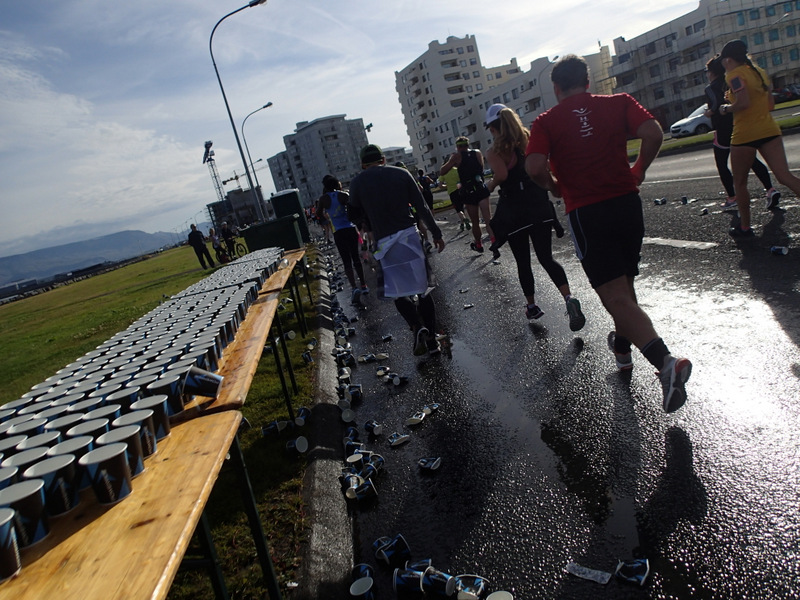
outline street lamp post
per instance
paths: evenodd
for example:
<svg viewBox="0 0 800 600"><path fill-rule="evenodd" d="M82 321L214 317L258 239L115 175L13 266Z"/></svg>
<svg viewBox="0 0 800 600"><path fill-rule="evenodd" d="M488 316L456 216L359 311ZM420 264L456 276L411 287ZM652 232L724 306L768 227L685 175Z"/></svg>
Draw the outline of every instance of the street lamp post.
<svg viewBox="0 0 800 600"><path fill-rule="evenodd" d="M248 114L244 119L241 126L242 134L242 138L244 142L247 155L253 175L255 179L256 186L260 186L257 176L246 139L245 130L245 124L248 118L252 115L259 111L272 106L273 103L271 101Z"/></svg>
<svg viewBox="0 0 800 600"><path fill-rule="evenodd" d="M212 30L209 40L209 50L216 75L226 108L240 155L251 190L256 203L258 216L262 220L264 220L258 196L248 169L244 154L239 138L237 129L234 121L214 57L212 45L214 33L222 21L235 14L243 10L266 3L267 0L251 0L248 4L227 14L218 21Z"/></svg>
<svg viewBox="0 0 800 600"><path fill-rule="evenodd" d="M556 54L551 62L549 58L547 58L547 64L540 71L537 77L537 81L539 86L540 93L542 98L542 111L546 110L546 105L544 97L543 89L541 83L541 76L548 67L552 65L553 62L560 57Z"/></svg>

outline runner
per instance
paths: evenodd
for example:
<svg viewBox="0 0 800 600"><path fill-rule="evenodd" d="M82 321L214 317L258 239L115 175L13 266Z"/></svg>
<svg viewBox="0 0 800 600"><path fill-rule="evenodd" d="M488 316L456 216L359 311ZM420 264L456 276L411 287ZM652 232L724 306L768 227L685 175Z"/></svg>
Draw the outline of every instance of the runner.
<svg viewBox="0 0 800 600"><path fill-rule="evenodd" d="M450 198L452 206L459 219L459 230L462 231L471 229L471 223L464 213L464 205L460 193L460 181L457 170L450 169L447 174L443 175L440 180L444 182L448 194Z"/></svg>
<svg viewBox="0 0 800 600"><path fill-rule="evenodd" d="M692 365L688 359L673 357L655 330L649 317L638 304L634 287L644 233L643 210L637 187L644 180L646 171L657 155L663 140L663 132L656 119L627 93L604 96L588 93L589 80L587 63L578 56L568 55L558 61L550 74L559 104L537 117L532 126L527 149L526 170L534 181L557 197L563 196L577 254L592 285L616 324L608 338L620 370L632 369L631 343L639 348L647 360L658 369L663 393L663 407L666 412L674 412L686 401L685 383L690 377ZM627 154L627 140L631 137L641 138L641 149L635 162L631 167Z"/></svg>
<svg viewBox="0 0 800 600"><path fill-rule="evenodd" d="M472 223L472 230L474 241L470 245L471 249L479 253L484 253L480 224L480 216L482 216L488 234L492 243L496 240L490 225L491 215L489 200L489 192L484 182L483 176L484 164L483 157L479 150L469 150L470 141L467 137L462 136L457 138L456 143L457 152L452 155L439 172L444 177L453 167L457 169L461 186L461 199Z"/></svg>
<svg viewBox="0 0 800 600"><path fill-rule="evenodd" d="M571 331L578 331L585 325L585 319L578 300L572 296L565 271L552 255L551 231L557 219L554 208L548 197L547 192L533 182L524 170L524 154L529 135L516 113L502 104L493 104L487 111L485 125L493 136L493 144L487 151L486 156L494 176L486 185L490 192L500 186L500 197L491 223L497 239L490 249L499 258L498 244L506 237L516 262L519 280L527 302L525 314L528 319L539 319L544 313L534 301L535 284L532 270L529 240L533 245L537 258L564 298Z"/></svg>
<svg viewBox="0 0 800 600"><path fill-rule="evenodd" d="M347 216L347 208L349 195L342 190L341 182L332 175L326 175L323 179L323 194L318 200L320 209L324 211L333 231L333 238L341 257L346 276L351 286L351 304L358 304L360 295L370 293L365 281L364 272L359 256L359 235L354 225ZM358 277L361 286L356 285L354 270Z"/></svg>
<svg viewBox="0 0 800 600"><path fill-rule="evenodd" d="M408 324L413 334L413 355L438 354L441 348L435 337L436 330L435 305L431 292L433 288L431 273L416 225L416 217L412 214L410 207L424 220L434 240L434 244L440 253L446 246L441 232L421 194L418 183L407 170L386 165L384 155L378 146L370 143L361 150L362 172L351 181L349 205L352 219L359 224L365 221L377 241L376 257L382 270L383 288L378 290L378 297L393 298L398 311Z"/></svg>

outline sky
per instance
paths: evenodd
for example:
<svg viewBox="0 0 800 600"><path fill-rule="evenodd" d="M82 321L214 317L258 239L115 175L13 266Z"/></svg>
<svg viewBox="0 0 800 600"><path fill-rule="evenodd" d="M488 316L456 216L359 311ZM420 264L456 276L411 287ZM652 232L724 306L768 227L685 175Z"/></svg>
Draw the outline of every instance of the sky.
<svg viewBox="0 0 800 600"><path fill-rule="evenodd" d="M246 0L141 0L132 3L102 0L4 2L0 27L0 204L5 221L0 229L0 256L12 255L130 229L171 232L182 235L190 223L205 221L205 205L217 200L208 167L202 164L205 141L211 139L221 180L245 173L209 54L209 38L217 21L247 4ZM339 113L374 124L368 140L383 147L409 145L393 76L426 50L430 41L475 34L484 67L506 64L513 56L526 71L536 57L597 52L598 41L612 49L614 37L634 37L697 8L698 1L664 0L655 5L638 0L537 2L513 0L492 4L467 0L394 0L269 0L266 4L244 9L221 22L213 36L213 53L238 131L246 115L271 101L273 105L247 118L246 139L260 181L266 197L274 188L266 159L284 150L283 136L293 133L297 123Z"/></svg>

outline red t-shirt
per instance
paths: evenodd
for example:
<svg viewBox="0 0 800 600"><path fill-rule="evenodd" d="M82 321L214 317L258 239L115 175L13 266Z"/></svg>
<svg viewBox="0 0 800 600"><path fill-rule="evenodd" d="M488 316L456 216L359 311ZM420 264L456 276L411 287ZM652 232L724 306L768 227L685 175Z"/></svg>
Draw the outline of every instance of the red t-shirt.
<svg viewBox="0 0 800 600"><path fill-rule="evenodd" d="M559 183L567 211L639 190L631 172L627 151L627 140L635 135L640 125L654 117L629 94L594 95L587 92L568 97L553 108L543 113L533 122L526 154L542 154L548 156L552 172Z"/></svg>

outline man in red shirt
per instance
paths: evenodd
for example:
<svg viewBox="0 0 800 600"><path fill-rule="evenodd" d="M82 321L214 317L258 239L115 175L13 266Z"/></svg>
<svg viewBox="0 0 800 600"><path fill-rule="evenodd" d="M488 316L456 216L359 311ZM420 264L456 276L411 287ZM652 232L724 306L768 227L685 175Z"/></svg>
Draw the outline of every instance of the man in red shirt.
<svg viewBox="0 0 800 600"><path fill-rule="evenodd" d="M644 233L644 222L638 186L645 179L645 172L657 155L663 140L663 133L656 119L628 94L601 96L588 93L588 68L583 58L569 54L557 62L551 74L558 105L540 115L533 123L526 153L526 170L534 181L557 197L564 198L577 255L591 284L615 322L615 330L609 334L609 346L614 353L620 370L632 369L631 344L635 345L658 370L663 389L663 408L671 413L681 407L686 400L685 383L691 374L692 364L688 359L673 357L655 330L649 317L638 304L634 287ZM629 137L641 138L640 154L633 165L629 166L626 143Z"/></svg>

